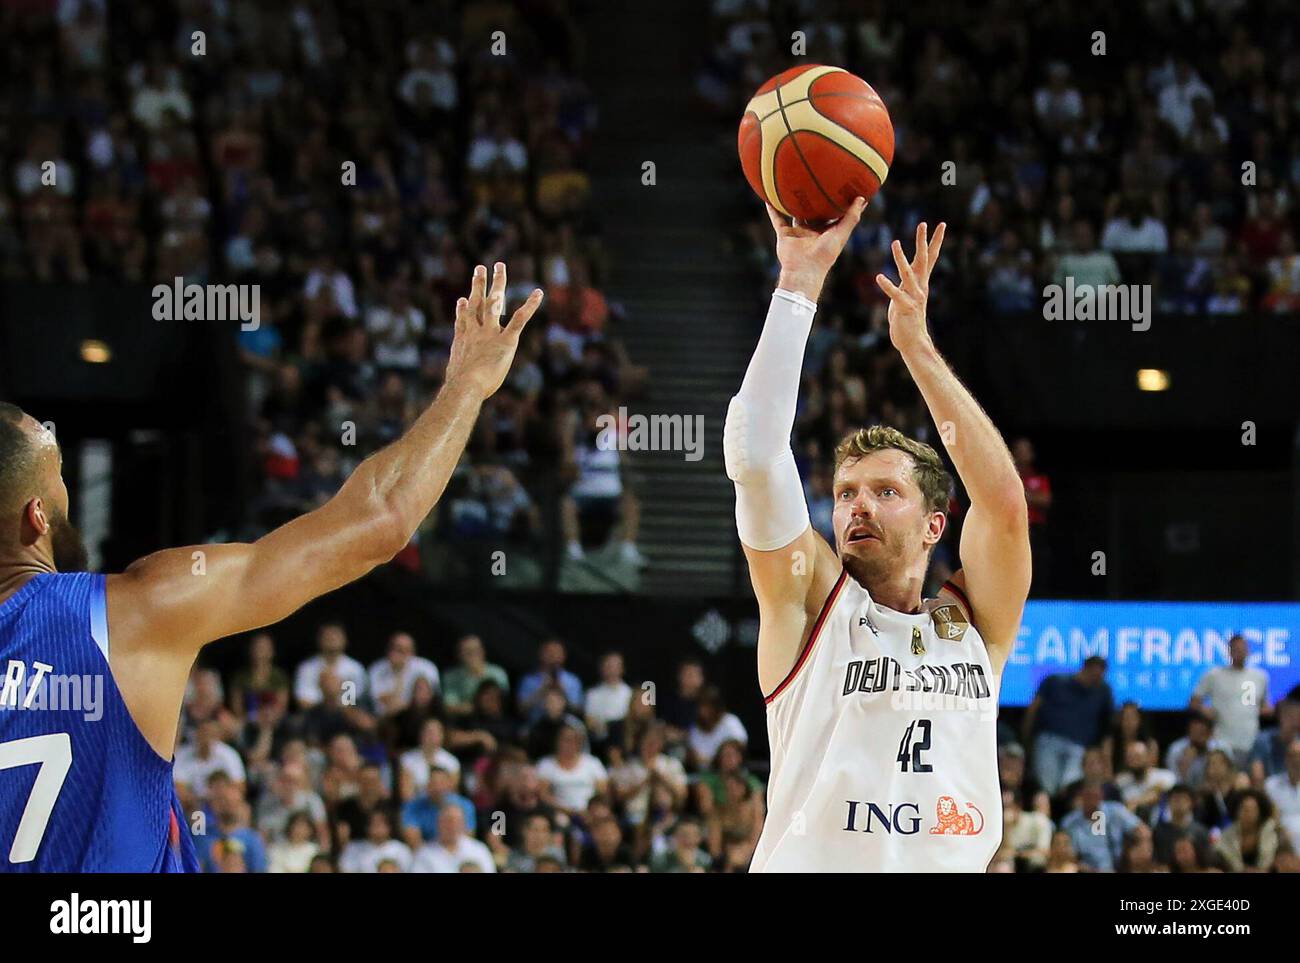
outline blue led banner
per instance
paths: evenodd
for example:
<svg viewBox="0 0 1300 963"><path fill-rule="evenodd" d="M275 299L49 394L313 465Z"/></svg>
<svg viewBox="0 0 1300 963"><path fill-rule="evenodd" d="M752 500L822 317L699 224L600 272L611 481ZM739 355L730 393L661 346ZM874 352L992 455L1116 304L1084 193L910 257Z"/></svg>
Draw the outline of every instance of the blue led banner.
<svg viewBox="0 0 1300 963"><path fill-rule="evenodd" d="M1095 602L1031 600L1027 605L1016 647L1006 666L1002 682L1000 703L1009 706L1027 706L1045 676L1076 670L1089 655L1100 655L1108 660L1107 678L1118 704L1131 699L1146 709L1185 709L1198 679L1209 668L1228 664L1228 638L1239 632L1249 641L1249 664L1264 669L1270 677L1269 699L1275 702L1300 683L1300 603Z"/></svg>

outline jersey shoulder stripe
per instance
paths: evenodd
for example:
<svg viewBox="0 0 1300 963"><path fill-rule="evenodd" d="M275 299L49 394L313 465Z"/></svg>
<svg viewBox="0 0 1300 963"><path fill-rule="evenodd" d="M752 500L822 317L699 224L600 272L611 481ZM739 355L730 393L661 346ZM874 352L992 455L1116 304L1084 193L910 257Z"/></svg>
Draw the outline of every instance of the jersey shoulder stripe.
<svg viewBox="0 0 1300 963"><path fill-rule="evenodd" d="M965 610L969 624L974 625L974 611L965 592L960 588L950 579L944 582L939 591L941 592L945 590L956 597L958 601Z"/></svg>
<svg viewBox="0 0 1300 963"><path fill-rule="evenodd" d="M847 579L847 570L842 570L837 580L822 607L806 642L795 663L787 675L770 695L765 696L765 704L771 704L792 682L806 663L831 611L835 604Z"/></svg>

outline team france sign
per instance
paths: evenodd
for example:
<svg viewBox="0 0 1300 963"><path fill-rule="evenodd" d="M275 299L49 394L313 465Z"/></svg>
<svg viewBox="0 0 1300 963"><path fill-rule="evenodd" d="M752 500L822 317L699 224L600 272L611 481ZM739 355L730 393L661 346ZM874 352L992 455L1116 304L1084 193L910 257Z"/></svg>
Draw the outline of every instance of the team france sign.
<svg viewBox="0 0 1300 963"><path fill-rule="evenodd" d="M1228 638L1239 632L1247 639L1250 649L1248 664L1265 670L1270 678L1268 698L1275 702L1300 683L1300 603L1101 602L1032 600L1027 603L1016 645L1004 670L999 702L1007 706L1027 706L1045 676L1076 670L1089 655L1100 655L1108 660L1107 678L1118 704L1131 699L1145 709L1185 709L1198 679L1207 669L1228 664Z"/></svg>

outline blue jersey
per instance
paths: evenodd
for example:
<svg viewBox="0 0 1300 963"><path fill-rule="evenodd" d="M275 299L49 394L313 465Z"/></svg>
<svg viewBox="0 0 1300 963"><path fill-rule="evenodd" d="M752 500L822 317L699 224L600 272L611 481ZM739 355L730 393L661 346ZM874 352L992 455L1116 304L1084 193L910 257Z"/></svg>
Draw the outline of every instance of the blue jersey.
<svg viewBox="0 0 1300 963"><path fill-rule="evenodd" d="M171 762L159 756L135 725L109 668L105 577L99 574L37 574L0 605L0 872L182 872L198 870L191 833L175 792Z"/></svg>

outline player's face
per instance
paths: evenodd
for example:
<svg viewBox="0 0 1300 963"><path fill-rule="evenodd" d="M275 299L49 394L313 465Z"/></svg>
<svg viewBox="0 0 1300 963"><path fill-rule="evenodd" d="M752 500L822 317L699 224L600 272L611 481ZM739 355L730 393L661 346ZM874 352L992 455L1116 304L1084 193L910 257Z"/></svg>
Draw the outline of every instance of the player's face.
<svg viewBox="0 0 1300 963"><path fill-rule="evenodd" d="M856 578L876 578L895 573L901 567L909 567L921 560L943 532L944 515L927 511L922 493L914 478L914 464L910 455L895 449L884 449L844 463L835 475L833 522L837 552Z"/></svg>

